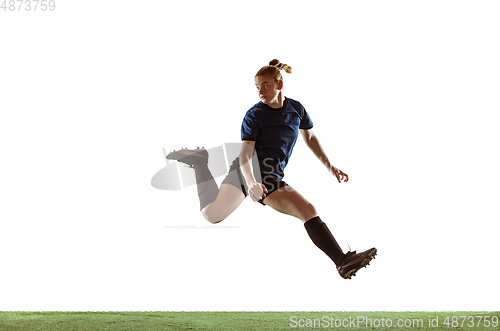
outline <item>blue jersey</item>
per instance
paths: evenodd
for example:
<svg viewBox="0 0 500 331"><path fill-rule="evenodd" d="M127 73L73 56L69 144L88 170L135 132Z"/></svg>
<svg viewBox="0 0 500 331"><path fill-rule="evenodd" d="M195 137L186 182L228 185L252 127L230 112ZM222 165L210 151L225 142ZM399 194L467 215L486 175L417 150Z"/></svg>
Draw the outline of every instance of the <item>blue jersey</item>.
<svg viewBox="0 0 500 331"><path fill-rule="evenodd" d="M246 112L241 129L241 139L255 141L255 151L257 155L262 172L273 174L283 179L284 171L290 157L298 136L299 129L311 129L313 124L309 116L303 106L297 101L285 97L284 106L278 109L274 109L263 103L262 101L256 104Z"/></svg>

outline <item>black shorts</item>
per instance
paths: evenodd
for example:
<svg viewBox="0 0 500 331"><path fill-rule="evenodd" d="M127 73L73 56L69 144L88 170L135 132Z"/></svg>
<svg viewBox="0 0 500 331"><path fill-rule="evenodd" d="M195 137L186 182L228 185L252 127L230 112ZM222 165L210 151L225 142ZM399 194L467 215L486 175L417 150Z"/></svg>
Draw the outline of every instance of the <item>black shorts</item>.
<svg viewBox="0 0 500 331"><path fill-rule="evenodd" d="M221 184L230 184L236 187L241 190L245 197L249 194L247 192L248 188L240 168L239 158L236 158L233 162L226 177ZM267 173L261 172L260 177L262 181L268 192L265 196L268 196L275 191L283 187L289 185L281 179L275 175ZM262 199L257 201L263 205L265 205ZM254 166L254 176L257 170ZM259 176L255 176L257 178Z"/></svg>

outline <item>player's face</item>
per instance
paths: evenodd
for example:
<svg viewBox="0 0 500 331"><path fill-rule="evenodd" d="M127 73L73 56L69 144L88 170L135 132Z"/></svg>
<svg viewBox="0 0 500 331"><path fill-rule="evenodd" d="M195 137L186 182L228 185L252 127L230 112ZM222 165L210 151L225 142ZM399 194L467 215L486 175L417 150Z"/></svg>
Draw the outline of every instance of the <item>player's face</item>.
<svg viewBox="0 0 500 331"><path fill-rule="evenodd" d="M272 76L256 76L255 79L255 83L258 93L260 100L264 103L269 105L277 102L279 93L282 88L283 84L281 80L278 83Z"/></svg>

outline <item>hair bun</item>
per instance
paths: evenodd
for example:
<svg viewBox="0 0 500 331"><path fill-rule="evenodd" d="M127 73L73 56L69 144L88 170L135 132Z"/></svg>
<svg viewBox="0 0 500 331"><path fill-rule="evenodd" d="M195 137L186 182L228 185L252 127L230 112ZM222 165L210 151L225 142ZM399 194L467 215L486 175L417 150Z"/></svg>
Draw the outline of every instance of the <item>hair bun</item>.
<svg viewBox="0 0 500 331"><path fill-rule="evenodd" d="M278 68L280 70L285 70L286 73L292 73L292 67L291 67L286 64L280 63L280 61L276 59L271 60L269 63L270 66L274 66Z"/></svg>
<svg viewBox="0 0 500 331"><path fill-rule="evenodd" d="M280 64L279 60L275 59L271 60L269 63L269 65L274 66L278 66Z"/></svg>

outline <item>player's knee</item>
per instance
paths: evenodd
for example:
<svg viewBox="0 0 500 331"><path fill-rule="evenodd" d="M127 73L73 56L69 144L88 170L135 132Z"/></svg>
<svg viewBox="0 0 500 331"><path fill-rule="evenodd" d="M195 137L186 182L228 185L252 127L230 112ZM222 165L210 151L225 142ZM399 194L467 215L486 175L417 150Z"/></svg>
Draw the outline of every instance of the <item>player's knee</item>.
<svg viewBox="0 0 500 331"><path fill-rule="evenodd" d="M207 206L202 210L202 214L205 218L207 220L211 223L214 224L218 223L224 220L225 218L226 217L221 217L220 213L219 213L213 208L208 208L211 206Z"/></svg>
<svg viewBox="0 0 500 331"><path fill-rule="evenodd" d="M303 215L302 219L304 222L318 215L316 209L313 204L312 204L308 202L303 210Z"/></svg>
<svg viewBox="0 0 500 331"><path fill-rule="evenodd" d="M317 212L315 207L310 202L309 205L309 211L312 213L316 214Z"/></svg>

